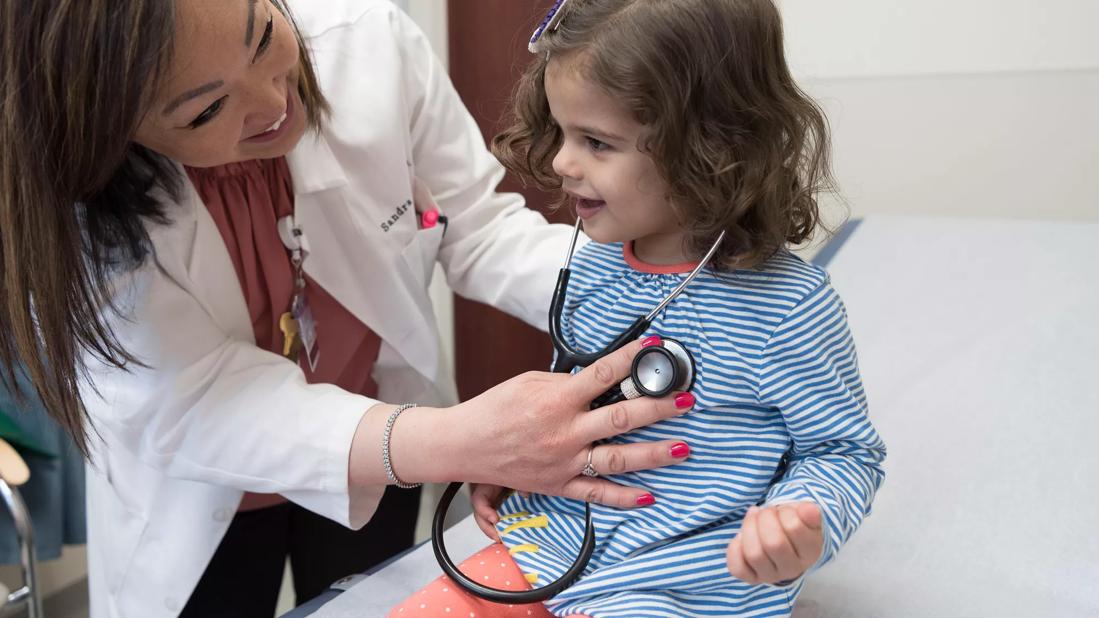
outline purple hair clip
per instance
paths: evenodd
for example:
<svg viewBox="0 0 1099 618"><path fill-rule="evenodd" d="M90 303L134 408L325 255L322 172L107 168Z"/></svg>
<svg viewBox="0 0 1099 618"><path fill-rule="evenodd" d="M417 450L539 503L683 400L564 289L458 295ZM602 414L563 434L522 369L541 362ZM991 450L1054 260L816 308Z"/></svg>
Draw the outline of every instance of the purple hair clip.
<svg viewBox="0 0 1099 618"><path fill-rule="evenodd" d="M563 9L568 0L556 0L556 1L546 16L531 37L528 46L528 50L532 53L537 53L537 43L547 31L556 30L563 18Z"/></svg>

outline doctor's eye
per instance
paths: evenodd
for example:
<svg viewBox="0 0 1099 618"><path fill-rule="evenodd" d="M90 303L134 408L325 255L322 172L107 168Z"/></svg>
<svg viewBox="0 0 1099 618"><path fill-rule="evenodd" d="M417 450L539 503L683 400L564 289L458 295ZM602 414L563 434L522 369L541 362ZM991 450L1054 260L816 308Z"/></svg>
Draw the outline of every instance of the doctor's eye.
<svg viewBox="0 0 1099 618"><path fill-rule="evenodd" d="M254 64L264 53L270 45L273 35L274 16L269 17L269 18L253 59Z"/></svg>
<svg viewBox="0 0 1099 618"><path fill-rule="evenodd" d="M611 148L608 144L602 141L595 138L589 136L585 138L588 148L594 152L602 152Z"/></svg>
<svg viewBox="0 0 1099 618"><path fill-rule="evenodd" d="M201 127L213 119L221 110L227 97L223 96L208 107L188 125L189 128L194 129Z"/></svg>

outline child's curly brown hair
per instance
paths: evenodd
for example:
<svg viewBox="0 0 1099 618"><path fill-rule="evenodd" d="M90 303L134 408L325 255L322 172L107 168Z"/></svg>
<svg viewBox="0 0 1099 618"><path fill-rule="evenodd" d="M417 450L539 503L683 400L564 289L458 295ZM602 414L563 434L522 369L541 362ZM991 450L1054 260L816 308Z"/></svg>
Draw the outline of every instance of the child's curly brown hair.
<svg viewBox="0 0 1099 618"><path fill-rule="evenodd" d="M545 70L554 57L569 55L589 79L630 110L647 131L638 147L651 156L669 189L669 201L685 231L688 255L700 259L723 229L728 235L712 265L721 270L756 267L787 245L808 241L820 222L817 194L833 188L827 120L818 105L796 85L785 62L781 17L772 0L569 0L560 26L540 39L538 57L525 69L514 94L507 128L493 139L493 151L510 171L546 190L560 190L562 180L553 172L552 161L562 143L562 133L551 116L544 85Z"/></svg>

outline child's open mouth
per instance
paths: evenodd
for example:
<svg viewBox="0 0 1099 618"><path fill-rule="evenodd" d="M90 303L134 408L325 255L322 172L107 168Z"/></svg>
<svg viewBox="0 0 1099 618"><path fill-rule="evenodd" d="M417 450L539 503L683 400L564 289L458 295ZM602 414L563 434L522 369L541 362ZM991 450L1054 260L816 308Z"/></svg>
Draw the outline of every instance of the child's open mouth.
<svg viewBox="0 0 1099 618"><path fill-rule="evenodd" d="M575 204L577 216L584 220L588 219L596 214L605 206L606 202L601 200L594 200L582 198L577 198Z"/></svg>

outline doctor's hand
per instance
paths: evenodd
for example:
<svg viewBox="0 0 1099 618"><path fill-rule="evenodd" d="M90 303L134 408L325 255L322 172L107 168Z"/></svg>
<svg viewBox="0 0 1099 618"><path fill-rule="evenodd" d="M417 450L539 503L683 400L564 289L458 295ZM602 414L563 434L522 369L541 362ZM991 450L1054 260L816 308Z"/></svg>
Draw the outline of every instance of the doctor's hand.
<svg viewBox="0 0 1099 618"><path fill-rule="evenodd" d="M532 372L518 376L448 411L449 425L455 443L469 446L454 456L452 479L513 488L520 491L561 496L623 508L645 507L660 499L642 488L624 487L606 480L582 475L591 450L591 466L602 476L681 463L689 454L689 446L677 440L619 445L591 444L606 438L688 412L694 403L694 397L686 393L661 399L640 398L589 411L590 401L627 376L633 358L643 345L637 340L574 375Z"/></svg>
<svg viewBox="0 0 1099 618"><path fill-rule="evenodd" d="M811 502L798 502L762 508L752 506L745 516L740 533L731 541L727 549L727 563L730 573L735 577L749 584L775 584L792 580L799 577L820 558L823 548L822 516L818 506Z"/></svg>

